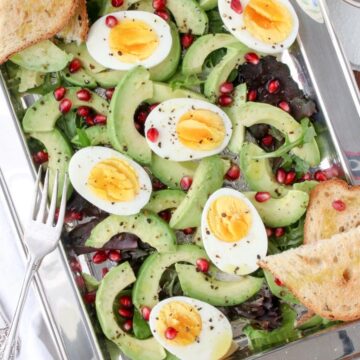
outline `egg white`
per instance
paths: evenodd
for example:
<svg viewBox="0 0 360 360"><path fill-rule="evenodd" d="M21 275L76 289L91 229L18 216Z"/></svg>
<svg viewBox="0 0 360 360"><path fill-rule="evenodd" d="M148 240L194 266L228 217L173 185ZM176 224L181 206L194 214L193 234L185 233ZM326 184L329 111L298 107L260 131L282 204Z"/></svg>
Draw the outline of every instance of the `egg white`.
<svg viewBox="0 0 360 360"><path fill-rule="evenodd" d="M250 48L263 53L274 54L282 52L291 46L294 42L297 36L299 28L299 21L296 13L291 3L287 0L277 0L289 10L293 21L293 26L290 35L282 42L275 44L268 44L263 42L252 35L244 27L244 18L243 14L239 14L231 9L231 0L218 0L219 11L223 22L228 31L234 35L239 40ZM245 9L250 0L240 0L244 9Z"/></svg>
<svg viewBox="0 0 360 360"><path fill-rule="evenodd" d="M233 336L231 325L228 319L216 308L209 304L192 298L181 296L177 296L166 299L158 303L152 310L150 315L149 324L152 333L154 337L163 347L181 360L187 360L191 359L202 360L218 359L226 354L230 347L232 342ZM202 329L199 336L199 341L185 346L176 345L167 340L161 335L156 330L157 319L162 308L166 304L175 301L186 302L197 309L202 319ZM215 354L220 349L224 349L223 355L215 356Z"/></svg>
<svg viewBox="0 0 360 360"><path fill-rule="evenodd" d="M199 159L220 153L226 148L230 140L232 132L232 124L229 118L225 112L215 105L205 101L186 98L178 98L165 101L156 107L149 115L145 124L145 135L150 128L156 128L159 132L159 137L157 142L153 142L147 139L148 146L159 156L163 158L179 162ZM185 113L198 109L210 110L220 116L223 121L225 132L225 136L221 145L214 149L201 151L189 148L182 144L179 139L176 131L176 127L179 120Z"/></svg>
<svg viewBox="0 0 360 360"><path fill-rule="evenodd" d="M76 191L84 198L92 204L105 211L111 214L120 215L130 215L137 214L148 202L150 198L152 190L152 184L149 176L141 166L129 158L118 152L109 148L96 146L98 147L87 147L76 152L70 160L69 169L69 177L72 184ZM113 202L107 201L96 196L87 185L87 182L91 171L98 162L111 158L117 158L127 162L136 172L137 174L140 187L140 190L133 200L121 202Z"/></svg>
<svg viewBox="0 0 360 360"><path fill-rule="evenodd" d="M121 11L108 14L98 19L91 27L86 44L90 55L99 63L108 68L116 70L130 70L136 66L141 65L149 69L161 63L169 55L172 45L172 39L170 27L167 22L160 17L149 12L139 11ZM105 24L106 17L110 15L115 16L119 22L126 19L140 20L146 23L154 29L159 38L159 44L156 50L146 59L132 63L122 62L115 54L111 55L112 51L109 44L109 37L111 29Z"/></svg>
<svg viewBox="0 0 360 360"><path fill-rule="evenodd" d="M202 214L201 227L202 236L204 247L211 261L221 270L226 273L237 275L244 275L249 274L258 269L257 261L266 256L268 245L268 240L265 227L257 211L250 201L240 192L229 188L222 188L211 195L206 203ZM252 224L246 237L237 242L228 243L220 240L212 233L208 223L207 217L211 204L218 198L223 196L229 196L237 198L244 202L249 209L251 216Z"/></svg>

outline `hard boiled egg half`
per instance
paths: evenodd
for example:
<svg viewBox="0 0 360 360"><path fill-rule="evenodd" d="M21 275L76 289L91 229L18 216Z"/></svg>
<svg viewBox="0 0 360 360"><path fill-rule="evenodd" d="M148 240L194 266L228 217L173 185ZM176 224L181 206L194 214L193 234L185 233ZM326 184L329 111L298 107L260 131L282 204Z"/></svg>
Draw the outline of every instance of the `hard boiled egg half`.
<svg viewBox="0 0 360 360"><path fill-rule="evenodd" d="M158 303L152 310L150 316L149 323L151 331L156 340L167 350L181 360L187 360L191 359L202 360L217 360L223 358L227 353L231 347L233 335L231 326L227 318L216 308L204 302L183 296L169 298Z"/></svg>
<svg viewBox="0 0 360 360"><path fill-rule="evenodd" d="M201 226L202 236L204 247L211 261L222 271L230 274L239 275L244 275L254 272L258 267L257 262L267 254L268 240L265 227L256 209L246 197L241 192L228 188L223 188L212 194L205 205L202 215Z"/></svg>
<svg viewBox="0 0 360 360"><path fill-rule="evenodd" d="M148 203L152 190L152 185L149 176L141 166L129 158L114 150L104 147L87 147L76 152L70 161L69 168L69 177L72 184L75 189L81 196L94 205L103 210L111 214L122 215L129 215L136 214Z"/></svg>
<svg viewBox="0 0 360 360"><path fill-rule="evenodd" d="M219 11L224 24L229 31L240 41L249 47L260 52L272 54L281 52L290 47L296 39L299 27L299 21L296 12L288 0L218 0Z"/></svg>
<svg viewBox="0 0 360 360"><path fill-rule="evenodd" d="M141 65L149 69L159 64L166 58L170 51L172 46L172 38L169 25L160 17L149 12L137 11L122 11L112 13L102 17L93 24L90 30L87 41L87 48L91 56L99 63L108 68L116 70L128 70L138 65Z"/></svg>
<svg viewBox="0 0 360 360"><path fill-rule="evenodd" d="M219 153L224 150L230 140L232 132L232 124L226 113L217 106L205 101L186 98L178 98L166 101L157 106L149 115L145 124L145 134L149 146L158 156L175 161L186 161L204 158Z"/></svg>

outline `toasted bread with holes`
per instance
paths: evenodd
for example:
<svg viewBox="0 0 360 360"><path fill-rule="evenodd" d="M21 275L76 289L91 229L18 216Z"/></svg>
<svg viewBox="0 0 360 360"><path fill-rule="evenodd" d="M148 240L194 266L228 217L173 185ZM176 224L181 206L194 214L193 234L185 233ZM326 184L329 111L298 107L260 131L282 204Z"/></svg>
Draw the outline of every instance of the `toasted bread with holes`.
<svg viewBox="0 0 360 360"><path fill-rule="evenodd" d="M0 0L0 64L6 61L12 55L28 47L41 41L52 37L65 27L75 12L78 0L64 0L60 1L56 0Z"/></svg>
<svg viewBox="0 0 360 360"><path fill-rule="evenodd" d="M276 277L295 295L298 300L310 310L323 317L332 320L352 321L360 318L360 227L333 236L326 241L321 241L284 252L280 254L269 256L259 262L260 267L270 271Z"/></svg>
<svg viewBox="0 0 360 360"><path fill-rule="evenodd" d="M308 244L316 242L322 239L328 239L335 234L341 233L347 231L360 225L360 186L350 186L345 181L338 179L334 179L320 183L312 190L304 227L304 243ZM343 202L344 209L340 210L336 210L336 203L334 208L334 202Z"/></svg>
<svg viewBox="0 0 360 360"><path fill-rule="evenodd" d="M56 35L63 39L65 43L76 42L79 44L86 41L87 36L89 29L89 21L88 17L86 4L86 0L78 0L78 4L74 15L64 29L63 29Z"/></svg>

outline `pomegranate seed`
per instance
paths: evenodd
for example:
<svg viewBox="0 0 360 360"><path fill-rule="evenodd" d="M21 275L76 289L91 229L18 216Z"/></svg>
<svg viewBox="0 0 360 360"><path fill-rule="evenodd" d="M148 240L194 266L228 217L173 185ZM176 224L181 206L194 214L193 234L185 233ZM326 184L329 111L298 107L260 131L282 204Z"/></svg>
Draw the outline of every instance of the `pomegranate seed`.
<svg viewBox="0 0 360 360"><path fill-rule="evenodd" d="M71 210L67 211L66 211L65 215L64 222L67 223L74 221L78 221L83 219L83 214L80 212L75 211ZM59 209L56 209L55 214L55 218L57 221L59 213Z"/></svg>
<svg viewBox="0 0 360 360"><path fill-rule="evenodd" d="M186 235L189 235L194 233L195 229L190 227L188 228L186 228L181 231Z"/></svg>
<svg viewBox="0 0 360 360"><path fill-rule="evenodd" d="M234 85L230 82L223 82L225 83L221 84L219 89L222 94L228 94L232 93L234 89Z"/></svg>
<svg viewBox="0 0 360 360"><path fill-rule="evenodd" d="M119 262L121 259L122 258L121 253L119 250L110 250L108 254L108 259L114 262Z"/></svg>
<svg viewBox="0 0 360 360"><path fill-rule="evenodd" d="M291 185L295 182L296 178L296 174L295 171L291 171L287 173L286 176L284 184L287 185Z"/></svg>
<svg viewBox="0 0 360 360"><path fill-rule="evenodd" d="M194 36L190 33L189 33L182 35L181 40L182 47L185 49L189 48L192 44L194 40Z"/></svg>
<svg viewBox="0 0 360 360"><path fill-rule="evenodd" d="M283 287L283 284L281 280L279 278L275 277L274 281L276 285L281 287L282 285Z"/></svg>
<svg viewBox="0 0 360 360"><path fill-rule="evenodd" d="M240 0L231 0L231 9L234 11L238 14L242 14L243 12L243 8Z"/></svg>
<svg viewBox="0 0 360 360"><path fill-rule="evenodd" d="M140 124L136 122L134 123L135 127L140 134L144 133L143 132L143 126Z"/></svg>
<svg viewBox="0 0 360 360"><path fill-rule="evenodd" d="M276 238L282 237L285 233L285 229L281 227L275 229L275 234L274 232Z"/></svg>
<svg viewBox="0 0 360 360"><path fill-rule="evenodd" d="M248 101L252 101L252 102L256 100L257 98L257 90L249 90L247 97Z"/></svg>
<svg viewBox="0 0 360 360"><path fill-rule="evenodd" d="M88 115L87 117L86 115L85 121L88 126L93 126L95 124L94 121L94 117L92 115Z"/></svg>
<svg viewBox="0 0 360 360"><path fill-rule="evenodd" d="M327 180L327 178L326 174L322 171L318 170L320 171L317 171L314 175L314 179L317 181L322 182Z"/></svg>
<svg viewBox="0 0 360 360"><path fill-rule="evenodd" d="M152 181L152 186L154 191L159 190L161 190L167 188L165 184L164 184L158 179L154 178Z"/></svg>
<svg viewBox="0 0 360 360"><path fill-rule="evenodd" d="M101 251L98 251L94 254L92 259L95 264L100 264L107 260L107 255L105 251L99 250Z"/></svg>
<svg viewBox="0 0 360 360"><path fill-rule="evenodd" d="M280 88L280 84L279 80L276 79L274 80L269 81L267 85L267 89L270 94L273 94L278 92Z"/></svg>
<svg viewBox="0 0 360 360"><path fill-rule="evenodd" d="M55 89L53 93L54 94L54 98L58 101L62 100L64 97L66 92L66 88L64 87L60 87L56 89Z"/></svg>
<svg viewBox="0 0 360 360"><path fill-rule="evenodd" d="M82 272L82 268L80 263L76 260L78 259L73 258L70 262L70 267L73 272L77 272L81 273Z"/></svg>
<svg viewBox="0 0 360 360"><path fill-rule="evenodd" d="M283 168L279 168L276 173L276 179L278 183L283 184L285 183L287 173L286 172Z"/></svg>
<svg viewBox="0 0 360 360"><path fill-rule="evenodd" d="M220 97L218 99L218 104L223 107L225 107L229 106L233 103L233 99L230 95L222 94L224 95L220 95Z"/></svg>
<svg viewBox="0 0 360 360"><path fill-rule="evenodd" d="M158 140L159 134L158 130L155 128L150 128L147 132L147 136L148 140L152 142L156 142Z"/></svg>
<svg viewBox="0 0 360 360"><path fill-rule="evenodd" d="M130 308L133 306L132 300L130 296L126 295L119 297L119 304L123 306L123 307Z"/></svg>
<svg viewBox="0 0 360 360"><path fill-rule="evenodd" d="M111 28L115 27L118 23L118 21L116 17L111 15L110 15L106 17L105 22L106 26L110 28Z"/></svg>
<svg viewBox="0 0 360 360"><path fill-rule="evenodd" d="M167 10L157 10L155 13L155 14L163 19L163 20L168 21L169 21L170 17L169 12L168 14Z"/></svg>
<svg viewBox="0 0 360 360"><path fill-rule="evenodd" d="M115 90L114 88L108 88L110 89L106 89L105 94L106 98L109 100L111 100Z"/></svg>
<svg viewBox="0 0 360 360"><path fill-rule="evenodd" d="M136 117L136 121L140 124L145 124L147 118L149 114L147 111L143 110L141 111L139 111Z"/></svg>
<svg viewBox="0 0 360 360"><path fill-rule="evenodd" d="M61 101L59 105L59 111L64 114L68 113L71 110L72 106L72 101L66 98L62 100Z"/></svg>
<svg viewBox="0 0 360 360"><path fill-rule="evenodd" d="M181 189L185 191L189 190L190 186L191 187L193 180L190 176L184 176L180 181L180 185Z"/></svg>
<svg viewBox="0 0 360 360"><path fill-rule="evenodd" d="M88 304L93 304L95 302L96 296L96 292L89 292L91 293L86 293L83 297L85 303Z"/></svg>
<svg viewBox="0 0 360 360"><path fill-rule="evenodd" d="M246 54L245 53L245 58L246 62L251 64L256 65L260 62L260 58L259 57L256 53L251 52Z"/></svg>
<svg viewBox="0 0 360 360"><path fill-rule="evenodd" d="M158 215L165 221L169 223L171 219L171 211L167 210L163 210L165 211L160 212Z"/></svg>
<svg viewBox="0 0 360 360"><path fill-rule="evenodd" d="M82 90L77 91L76 95L79 100L82 101L86 101L84 102L90 101L92 95L91 94L88 90L84 89L80 89Z"/></svg>
<svg viewBox="0 0 360 360"><path fill-rule="evenodd" d="M290 110L290 107L289 103L285 101L281 101L278 105L280 109L281 108L284 111L286 112L290 112L291 108Z"/></svg>
<svg viewBox="0 0 360 360"><path fill-rule="evenodd" d="M120 7L124 4L124 0L112 0L111 3L113 7Z"/></svg>
<svg viewBox="0 0 360 360"><path fill-rule="evenodd" d="M272 229L267 227L266 230L267 237L271 237L273 234L273 230Z"/></svg>
<svg viewBox="0 0 360 360"><path fill-rule="evenodd" d="M160 10L164 10L166 6L166 0L153 0L152 3L153 8L157 11Z"/></svg>
<svg viewBox="0 0 360 360"><path fill-rule="evenodd" d="M308 172L306 173L302 176L302 180L305 181L307 181L311 180L311 174L312 173Z"/></svg>
<svg viewBox="0 0 360 360"><path fill-rule="evenodd" d="M76 58L74 58L69 64L68 68L70 73L75 73L81 69L82 67L82 63L80 59Z"/></svg>
<svg viewBox="0 0 360 360"><path fill-rule="evenodd" d="M33 155L33 159L35 163L40 165L48 161L49 159L48 153L46 151L42 150Z"/></svg>
<svg viewBox="0 0 360 360"><path fill-rule="evenodd" d="M82 106L77 109L77 113L79 116L84 118L90 114L90 108L86 106Z"/></svg>
<svg viewBox="0 0 360 360"><path fill-rule="evenodd" d="M97 114L93 119L94 124L98 124L103 125L107 123L107 118L106 116L101 114Z"/></svg>
<svg viewBox="0 0 360 360"><path fill-rule="evenodd" d="M133 316L133 312L132 310L127 308L121 308L123 307L119 308L118 312L121 317L128 318L132 318Z"/></svg>
<svg viewBox="0 0 360 360"><path fill-rule="evenodd" d="M235 180L239 179L240 175L240 167L236 164L232 164L228 171L227 172L225 176L227 180L231 181L235 181Z"/></svg>
<svg viewBox="0 0 360 360"><path fill-rule="evenodd" d="M271 194L268 192L257 192L255 195L255 199L256 201L261 203L266 202L271 199Z"/></svg>
<svg viewBox="0 0 360 360"><path fill-rule="evenodd" d="M102 278L106 276L105 275L109 272L109 269L107 267L103 267L105 268L102 268L101 272L102 276Z"/></svg>
<svg viewBox="0 0 360 360"><path fill-rule="evenodd" d="M333 200L332 206L335 210L341 212L345 210L346 208L346 204L341 200L335 200L334 202Z"/></svg>
<svg viewBox="0 0 360 360"><path fill-rule="evenodd" d="M207 273L209 269L210 265L208 260L203 258L198 258L196 262L196 267L197 271L204 273Z"/></svg>
<svg viewBox="0 0 360 360"><path fill-rule="evenodd" d="M263 137L261 141L263 145L268 147L272 145L274 141L274 139L272 135L267 135Z"/></svg>
<svg viewBox="0 0 360 360"><path fill-rule="evenodd" d="M149 112L153 111L159 104L160 103L155 103L149 106Z"/></svg>
<svg viewBox="0 0 360 360"><path fill-rule="evenodd" d="M77 275L76 277L75 275L75 280L77 287L81 289L85 289L85 282L82 276L81 275Z"/></svg>
<svg viewBox="0 0 360 360"><path fill-rule="evenodd" d="M146 306L143 306L141 309L141 313L143 318L145 321L149 321L151 310L151 308Z"/></svg>
<svg viewBox="0 0 360 360"><path fill-rule="evenodd" d="M177 334L178 333L176 329L172 327L168 327L165 332L165 338L169 340L172 340L176 338Z"/></svg>
<svg viewBox="0 0 360 360"><path fill-rule="evenodd" d="M125 321L123 325L123 330L127 332L130 332L132 330L133 326L133 321L130 319L129 319Z"/></svg>

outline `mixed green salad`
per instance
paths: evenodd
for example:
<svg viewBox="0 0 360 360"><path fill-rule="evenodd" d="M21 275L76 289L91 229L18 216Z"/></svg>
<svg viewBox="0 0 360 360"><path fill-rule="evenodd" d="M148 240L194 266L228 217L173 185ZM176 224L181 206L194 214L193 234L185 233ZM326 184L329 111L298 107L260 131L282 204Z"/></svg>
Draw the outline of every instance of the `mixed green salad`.
<svg viewBox="0 0 360 360"><path fill-rule="evenodd" d="M231 323L241 324L251 350L258 351L300 338L304 333L329 325L317 315L297 327L295 320L302 310L297 301L276 278L260 269L257 262L268 254L274 254L302 244L304 219L311 189L320 181L326 180L326 174L316 169L321 159L312 118L316 111L315 101L307 97L292 78L289 69L277 56L294 42L299 24L295 12L288 0L153 0L88 0L88 11L92 24L86 44L66 44L56 39L44 41L16 55L6 65L13 95L38 94L37 100L25 111L22 123L35 164L47 164L53 182L55 171L60 171L62 182L67 171L71 180L64 232L65 245L69 248L69 261L89 312L95 315L99 331L115 345L132 360L191 359L221 359L236 351ZM102 270L103 278L97 279L83 272L77 256L87 254L95 269Z"/></svg>

